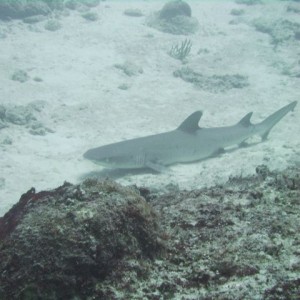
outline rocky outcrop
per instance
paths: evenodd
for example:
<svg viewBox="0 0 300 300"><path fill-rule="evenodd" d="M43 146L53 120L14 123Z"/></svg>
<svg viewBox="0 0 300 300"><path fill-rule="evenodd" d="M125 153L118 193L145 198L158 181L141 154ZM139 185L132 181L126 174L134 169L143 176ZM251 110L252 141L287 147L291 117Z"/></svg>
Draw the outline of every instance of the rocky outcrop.
<svg viewBox="0 0 300 300"><path fill-rule="evenodd" d="M196 299L298 299L300 282L299 222L300 212L300 168L296 166L281 172L272 172L264 166L258 166L255 176L244 178L239 177L230 179L225 185L189 191L180 191L172 189L168 192L152 191L146 188L123 187L110 180L100 181L89 179L79 185L65 184L57 189L37 193L32 189L22 196L20 200L0 221L0 299Z"/></svg>

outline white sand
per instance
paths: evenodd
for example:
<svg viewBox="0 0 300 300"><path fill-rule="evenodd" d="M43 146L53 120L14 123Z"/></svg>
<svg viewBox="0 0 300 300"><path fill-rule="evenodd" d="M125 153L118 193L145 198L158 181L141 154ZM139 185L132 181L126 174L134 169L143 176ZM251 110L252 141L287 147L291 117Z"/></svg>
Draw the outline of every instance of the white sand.
<svg viewBox="0 0 300 300"><path fill-rule="evenodd" d="M54 188L66 181L76 183L94 172L103 176L102 168L81 157L87 149L118 141L157 133L174 129L191 113L199 109L205 111L200 123L204 127L232 125L250 111L254 111L252 122L256 123L288 103L299 99L299 78L282 75L277 65L291 65L299 63L299 41L286 42L274 51L269 35L257 31L245 21L231 26L228 21L240 18L230 15L231 8L244 8L246 12L242 19L246 21L263 16L272 19L283 18L293 21L297 15L286 12L287 2L253 6L241 6L232 2L190 1L194 16L199 20L200 28L196 34L189 36L193 43L187 65L207 75L239 74L249 76L250 87L239 89L232 89L222 93L212 93L198 89L191 84L173 76L172 72L181 67L181 63L166 54L172 45L182 41L185 37L160 32L145 25L145 17L137 18L122 15L125 8L139 8L146 15L163 7L160 1L132 1L128 2L106 1L92 11L99 13L99 21L89 23L75 11L68 16L60 19L63 28L54 32L45 31L43 22L30 26L35 30L29 30L28 25L18 21L0 22L0 30L7 32L7 37L0 40L0 104L26 105L33 101L41 100L47 103L43 111L37 115L44 125L56 131L43 136L32 136L25 126L12 125L0 131L0 142L8 136L13 140L12 145L0 144L0 179L5 182L0 189L0 215L4 214L29 188L35 187L37 191ZM243 149L201 162L170 166L171 172L166 174L126 174L117 180L124 184L134 184L161 188L171 182L183 189L192 189L224 182L231 176L254 174L256 165L265 164L272 169L281 169L299 162L300 109L298 105L293 113L289 113L272 131L267 142ZM143 74L129 77L113 66L117 63L121 64L129 60L143 68ZM12 81L9 76L17 69L27 70L31 80L23 83ZM201 47L209 50L209 54L196 54ZM130 84L129 90L122 90L117 87L122 84ZM35 76L42 77L43 83L32 80Z"/></svg>

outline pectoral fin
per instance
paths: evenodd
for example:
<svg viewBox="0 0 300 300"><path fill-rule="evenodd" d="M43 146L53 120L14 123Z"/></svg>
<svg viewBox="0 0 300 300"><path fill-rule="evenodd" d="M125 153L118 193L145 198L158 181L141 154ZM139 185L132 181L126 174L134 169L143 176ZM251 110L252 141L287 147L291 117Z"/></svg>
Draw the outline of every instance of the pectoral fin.
<svg viewBox="0 0 300 300"><path fill-rule="evenodd" d="M147 167L155 171L160 173L164 173L168 171L168 168L165 166L156 162L147 161L146 164Z"/></svg>
<svg viewBox="0 0 300 300"><path fill-rule="evenodd" d="M215 157L225 153L226 152L224 148L220 148L218 149L214 152L212 153L211 157Z"/></svg>

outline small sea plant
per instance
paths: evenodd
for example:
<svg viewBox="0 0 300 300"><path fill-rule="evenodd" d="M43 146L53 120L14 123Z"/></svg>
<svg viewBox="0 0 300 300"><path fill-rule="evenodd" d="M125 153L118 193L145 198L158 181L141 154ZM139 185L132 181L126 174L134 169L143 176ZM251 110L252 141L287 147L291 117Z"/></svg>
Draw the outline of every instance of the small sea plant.
<svg viewBox="0 0 300 300"><path fill-rule="evenodd" d="M183 61L189 54L191 50L192 44L191 40L190 39L186 39L179 45L180 44L173 45L169 52L168 53L170 56L176 59Z"/></svg>

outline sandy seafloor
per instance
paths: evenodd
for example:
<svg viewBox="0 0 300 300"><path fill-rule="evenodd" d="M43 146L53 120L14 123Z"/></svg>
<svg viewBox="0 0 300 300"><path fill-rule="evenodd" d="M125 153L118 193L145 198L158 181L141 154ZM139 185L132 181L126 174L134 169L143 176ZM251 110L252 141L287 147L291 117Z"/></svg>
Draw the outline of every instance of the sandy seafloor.
<svg viewBox="0 0 300 300"><path fill-rule="evenodd" d="M30 134L27 127L12 124L0 130L0 215L4 214L29 188L34 187L38 190L51 189L67 181L75 183L90 175L107 176L101 167L83 158L82 154L88 149L106 144L174 129L191 113L197 110L205 111L199 126L208 127L232 125L240 120L247 112L254 111L252 121L256 123L286 104L299 99L300 91L299 77L284 74L283 69L299 68L299 40L286 41L275 48L269 35L255 30L250 21L261 16L269 20L282 18L295 22L300 15L286 11L288 3L271 1L263 5L243 6L227 1L189 1L193 14L199 21L199 30L189 37L193 44L186 66L190 66L202 73L210 75L238 74L248 76L249 86L241 89L231 89L224 92L209 92L195 87L191 84L173 76L173 72L183 66L181 62L169 56L167 52L174 43L180 43L185 37L161 32L146 25L146 17L163 6L161 1L105 1L91 11L99 13L99 20L94 22L87 21L76 11L70 11L70 15L58 17L63 28L54 32L44 30L44 22L28 25L20 21L0 22L0 31L6 35L0 39L0 104L5 106L12 105L27 105L36 101L43 101L45 109L35 114L37 119L54 132L43 136ZM299 163L300 151L300 113L299 103L294 112L290 113L274 127L267 142L200 162L172 165L169 173L155 174L148 172L130 172L121 176L117 181L123 184L162 188L171 183L182 189L193 189L225 182L230 176L254 174L256 165L265 164L272 170ZM131 61L143 69L143 73L129 77L113 65ZM18 69L25 70L31 79L23 83L11 80L11 75ZM145 16L135 18L124 15L123 11L128 8L136 8L141 10ZM229 14L233 8L244 8L245 14L239 17ZM118 87L126 83L130 88L124 91ZM12 144L3 143L6 138L11 138ZM34 76L40 77L42 82L33 81ZM230 20L238 20L235 24L230 24ZM202 52L198 49L207 49L208 53Z"/></svg>

